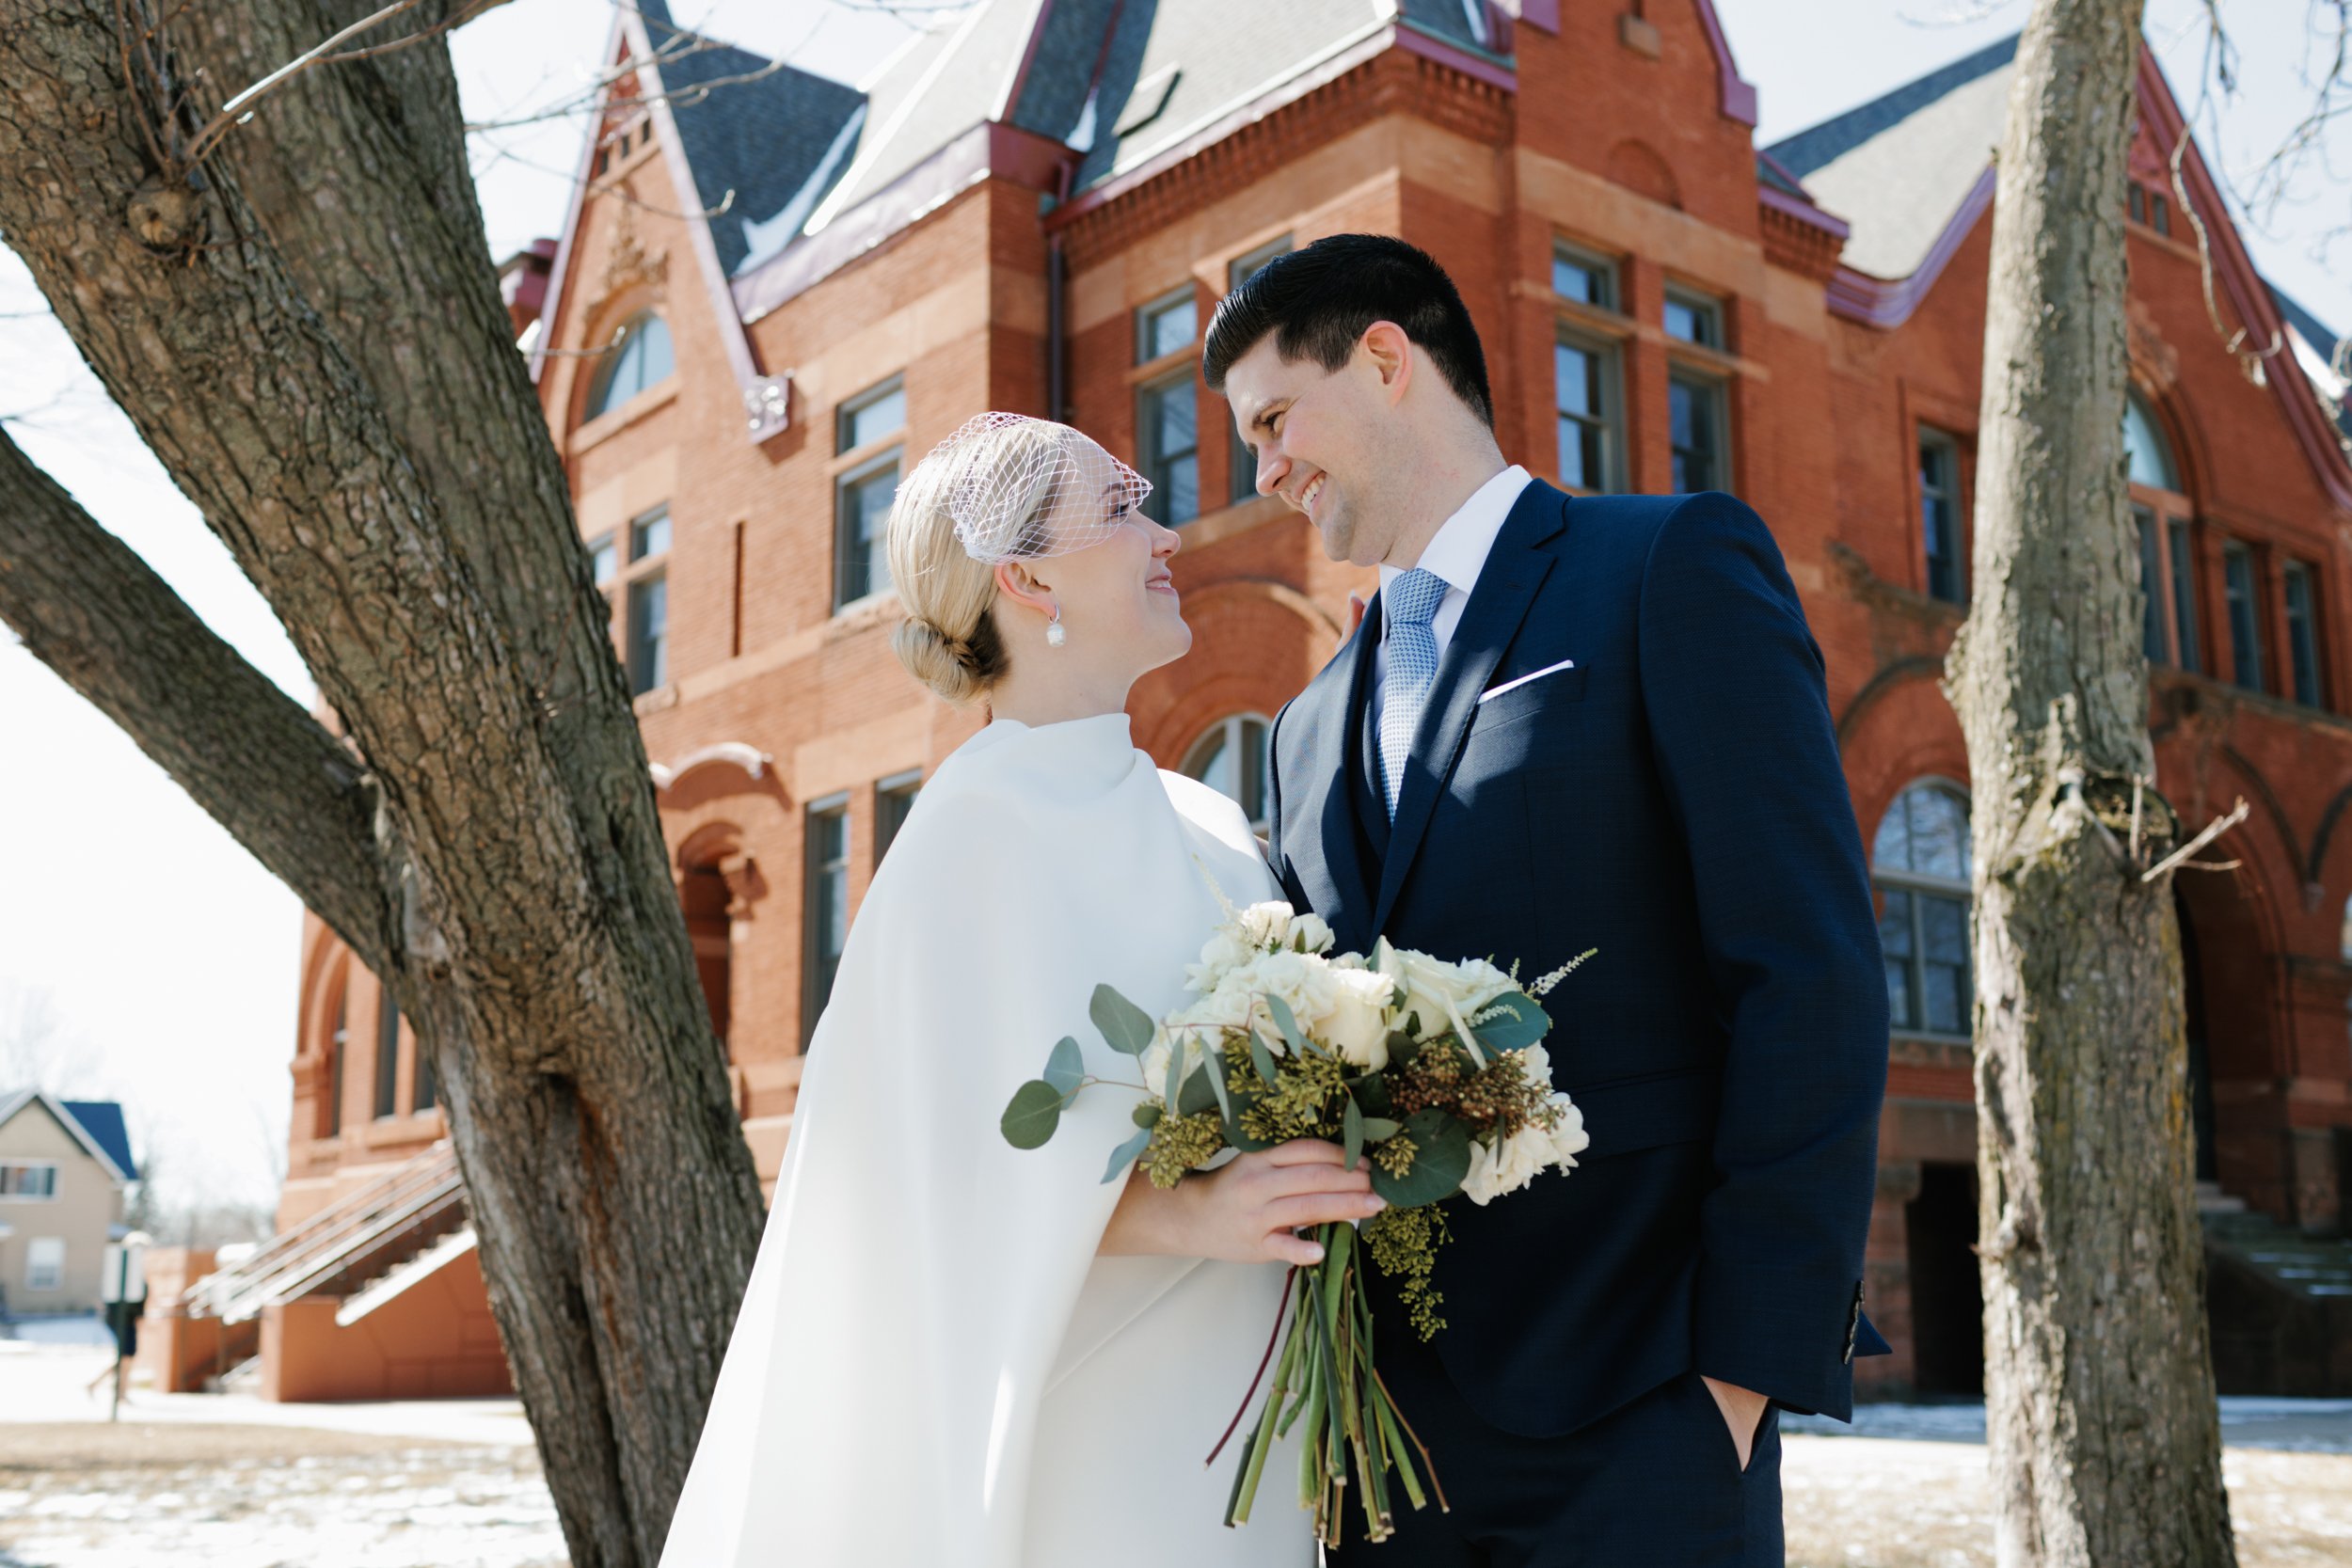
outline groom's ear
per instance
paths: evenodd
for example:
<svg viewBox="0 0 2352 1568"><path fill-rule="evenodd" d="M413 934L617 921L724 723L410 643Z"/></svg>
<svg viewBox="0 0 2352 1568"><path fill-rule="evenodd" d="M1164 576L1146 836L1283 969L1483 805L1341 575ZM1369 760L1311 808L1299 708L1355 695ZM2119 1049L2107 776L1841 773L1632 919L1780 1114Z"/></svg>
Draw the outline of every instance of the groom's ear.
<svg viewBox="0 0 2352 1568"><path fill-rule="evenodd" d="M1411 381L1415 359L1412 343L1402 328L1393 323L1382 319L1368 325L1358 347L1377 375L1384 396L1392 406L1401 402Z"/></svg>

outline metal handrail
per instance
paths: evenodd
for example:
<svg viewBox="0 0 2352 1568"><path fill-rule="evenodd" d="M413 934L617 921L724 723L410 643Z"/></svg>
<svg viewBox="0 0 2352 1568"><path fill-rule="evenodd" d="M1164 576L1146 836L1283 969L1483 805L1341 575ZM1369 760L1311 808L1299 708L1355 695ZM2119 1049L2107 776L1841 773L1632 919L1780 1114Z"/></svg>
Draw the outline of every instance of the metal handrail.
<svg viewBox="0 0 2352 1568"><path fill-rule="evenodd" d="M352 1259L398 1232L443 1213L464 1192L453 1149L445 1139L424 1153L332 1204L271 1241L246 1259L207 1276L183 1293L182 1307L189 1316L211 1316L230 1323L250 1318L271 1301L291 1299L347 1266Z"/></svg>

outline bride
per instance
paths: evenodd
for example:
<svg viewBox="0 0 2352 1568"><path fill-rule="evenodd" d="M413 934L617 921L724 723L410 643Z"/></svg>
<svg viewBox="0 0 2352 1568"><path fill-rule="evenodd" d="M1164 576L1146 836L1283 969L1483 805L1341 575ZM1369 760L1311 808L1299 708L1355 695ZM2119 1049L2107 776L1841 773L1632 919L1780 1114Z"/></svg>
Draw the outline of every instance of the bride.
<svg viewBox="0 0 2352 1568"><path fill-rule="evenodd" d="M1139 1175L1104 1184L1104 1159L1128 1135L1135 1096L1095 1087L1079 1097L1046 1147L1017 1152L997 1128L1004 1104L1064 1035L1079 1040L1089 1075L1134 1084L1137 1064L1107 1048L1087 1016L1095 986L1109 983L1156 1017L1183 1003L1182 977L1220 912L1211 881L1237 905L1278 895L1238 806L1134 749L1123 705L1136 679L1186 653L1191 641L1168 568L1180 538L1140 514L1148 483L1074 429L1017 415L984 414L935 449L898 489L887 537L892 576L908 613L894 646L913 674L950 702L986 702L993 721L938 766L871 884L811 1045L793 1131L752 1275L661 1560L663 1568L1196 1568L1207 1562L1302 1568L1312 1560L1309 1518L1289 1497L1295 1452L1277 1451L1249 1524L1222 1528L1234 1448L1204 1468L1272 1335L1289 1265L1320 1256L1294 1227L1369 1216L1380 1202L1330 1145L1304 1142L1242 1157L1162 1193Z"/></svg>

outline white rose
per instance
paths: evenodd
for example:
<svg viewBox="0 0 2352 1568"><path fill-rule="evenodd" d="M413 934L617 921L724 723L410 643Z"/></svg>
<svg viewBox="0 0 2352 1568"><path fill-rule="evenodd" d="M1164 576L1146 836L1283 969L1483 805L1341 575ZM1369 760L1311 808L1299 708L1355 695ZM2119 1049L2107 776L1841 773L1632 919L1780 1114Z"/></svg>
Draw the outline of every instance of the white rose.
<svg viewBox="0 0 2352 1568"><path fill-rule="evenodd" d="M1290 1010L1294 1020L1302 1030L1311 1030L1314 1022L1328 1013L1336 1002L1335 972L1320 958L1288 951L1265 953L1231 978L1255 997L1279 997ZM1259 1028L1271 1046L1279 1049L1283 1043L1267 1008L1258 1011Z"/></svg>
<svg viewBox="0 0 2352 1568"><path fill-rule="evenodd" d="M1346 1063L1363 1071L1379 1071L1388 1065L1389 1006L1395 991L1391 978L1368 970L1334 967L1327 972L1337 998L1331 1007L1316 1021L1312 1030Z"/></svg>
<svg viewBox="0 0 2352 1568"><path fill-rule="evenodd" d="M1539 1043L1520 1049L1518 1053L1522 1060L1522 1069L1527 1083L1549 1086L1551 1083L1549 1058L1547 1049Z"/></svg>
<svg viewBox="0 0 2352 1568"><path fill-rule="evenodd" d="M1493 1146L1473 1140L1470 1166L1461 1190L1481 1207L1497 1197L1525 1188L1537 1175L1556 1162L1552 1137L1539 1127L1530 1126Z"/></svg>
<svg viewBox="0 0 2352 1568"><path fill-rule="evenodd" d="M1288 926L1284 945L1309 954L1327 954L1336 940L1333 931L1322 918L1311 912L1292 917Z"/></svg>
<svg viewBox="0 0 2352 1568"><path fill-rule="evenodd" d="M1240 911L1233 924L1236 935L1245 945L1254 951L1263 952L1287 943L1295 915L1291 905L1280 901L1268 901L1252 905Z"/></svg>
<svg viewBox="0 0 2352 1568"><path fill-rule="evenodd" d="M1585 1149L1591 1141L1585 1130L1581 1110L1565 1093L1555 1093L1549 1100L1550 1106L1560 1114L1559 1119L1548 1135L1553 1161L1564 1170L1577 1165L1575 1155Z"/></svg>

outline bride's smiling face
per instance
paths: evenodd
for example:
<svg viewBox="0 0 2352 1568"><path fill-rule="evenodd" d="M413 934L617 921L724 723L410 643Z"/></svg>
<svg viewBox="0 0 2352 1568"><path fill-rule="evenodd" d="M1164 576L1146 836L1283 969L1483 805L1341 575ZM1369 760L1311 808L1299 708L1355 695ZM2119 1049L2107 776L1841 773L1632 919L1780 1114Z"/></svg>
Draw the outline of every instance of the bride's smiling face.
<svg viewBox="0 0 2352 1568"><path fill-rule="evenodd" d="M1081 456L1082 478L1063 505L1082 511L1084 522L1099 525L1098 516L1116 524L1097 544L1034 562L1038 578L1053 591L1059 604L1066 639L1063 648L1048 650L1050 656L1110 661L1138 675L1177 659L1189 650L1192 639L1170 572L1170 561L1182 545L1177 533L1146 516L1146 507L1135 504L1124 468L1090 441Z"/></svg>

